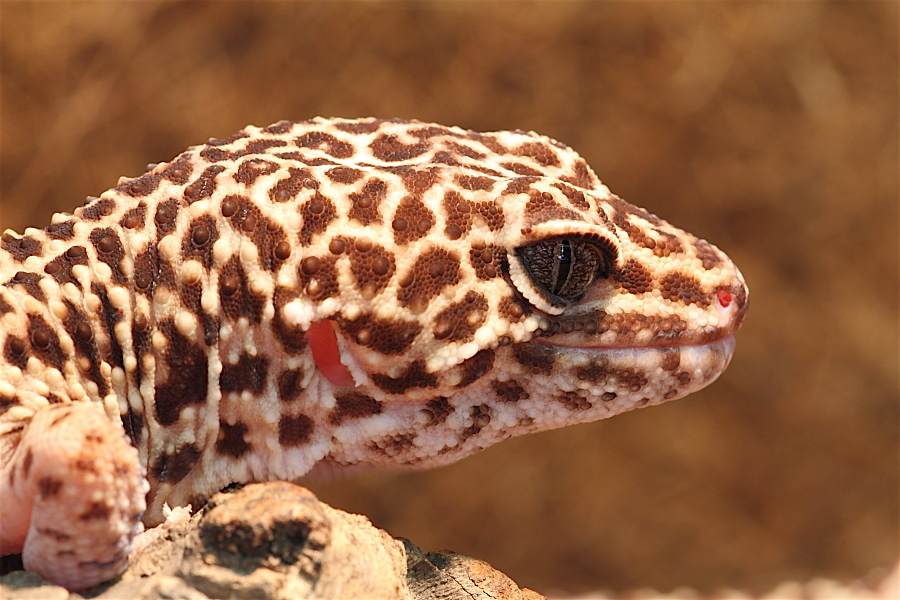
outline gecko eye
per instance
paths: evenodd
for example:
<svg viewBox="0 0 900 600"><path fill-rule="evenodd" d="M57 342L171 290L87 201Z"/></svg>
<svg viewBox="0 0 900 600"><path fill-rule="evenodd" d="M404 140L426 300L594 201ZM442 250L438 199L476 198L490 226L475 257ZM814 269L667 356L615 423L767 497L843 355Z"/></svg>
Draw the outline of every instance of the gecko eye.
<svg viewBox="0 0 900 600"><path fill-rule="evenodd" d="M609 259L606 252L596 244L584 239L572 238L550 238L530 245L517 248L516 251L532 281L552 304L564 306L580 300L597 277L605 277L609 272Z"/></svg>

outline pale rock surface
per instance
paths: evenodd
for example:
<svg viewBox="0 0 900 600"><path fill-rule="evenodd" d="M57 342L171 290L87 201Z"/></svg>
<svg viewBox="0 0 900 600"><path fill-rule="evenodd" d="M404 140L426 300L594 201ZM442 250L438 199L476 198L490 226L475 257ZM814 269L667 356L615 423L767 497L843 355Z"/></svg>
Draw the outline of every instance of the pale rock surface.
<svg viewBox="0 0 900 600"><path fill-rule="evenodd" d="M167 523L151 531L139 541L142 547L134 553L129 570L117 581L77 594L48 583L33 573L15 571L0 577L0 600L74 600L83 598L153 600L206 600L213 598L276 600L318 599L451 600L540 600L544 597L531 590L519 588L513 580L481 561L450 552L426 553L407 540L397 539L372 525L364 516L348 514L324 504L306 489L284 481L249 485L215 495L195 516L188 518L183 511L174 511ZM638 599L781 600L802 599L817 600L892 600L900 598L900 577L896 568L890 573L874 573L870 581L844 585L824 579L801 584L789 581L763 595L751 595L735 590L726 590L708 597L686 588L667 594L642 589L621 596L600 593L583 596L586 600Z"/></svg>

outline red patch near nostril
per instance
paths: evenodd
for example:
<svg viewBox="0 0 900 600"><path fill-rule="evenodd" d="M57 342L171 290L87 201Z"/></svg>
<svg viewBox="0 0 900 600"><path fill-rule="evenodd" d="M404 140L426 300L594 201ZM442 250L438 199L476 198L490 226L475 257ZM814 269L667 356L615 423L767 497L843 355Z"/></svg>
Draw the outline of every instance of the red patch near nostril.
<svg viewBox="0 0 900 600"><path fill-rule="evenodd" d="M729 307L734 300L732 294L728 291L724 289L721 289L716 292L717 299L721 307L725 308Z"/></svg>
<svg viewBox="0 0 900 600"><path fill-rule="evenodd" d="M341 361L334 327L331 321L312 322L307 334L314 361L318 369L329 382L338 387L353 386L354 382L352 375Z"/></svg>

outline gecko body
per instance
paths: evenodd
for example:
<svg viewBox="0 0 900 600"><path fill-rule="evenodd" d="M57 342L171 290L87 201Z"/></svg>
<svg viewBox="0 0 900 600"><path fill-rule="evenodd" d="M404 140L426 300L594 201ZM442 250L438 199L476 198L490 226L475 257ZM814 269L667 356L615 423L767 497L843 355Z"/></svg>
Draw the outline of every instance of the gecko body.
<svg viewBox="0 0 900 600"><path fill-rule="evenodd" d="M26 567L72 589L86 588L121 573L136 534L163 521L163 506L197 505L230 482L262 481L366 467L431 467L455 461L511 436L596 420L683 396L709 384L726 368L733 351L733 337L747 309L747 288L732 261L717 248L612 195L578 154L552 139L526 132L481 133L414 121L317 119L255 127L193 148L90 200L72 215L56 214L47 228L3 233L0 259L0 553L22 552Z"/></svg>

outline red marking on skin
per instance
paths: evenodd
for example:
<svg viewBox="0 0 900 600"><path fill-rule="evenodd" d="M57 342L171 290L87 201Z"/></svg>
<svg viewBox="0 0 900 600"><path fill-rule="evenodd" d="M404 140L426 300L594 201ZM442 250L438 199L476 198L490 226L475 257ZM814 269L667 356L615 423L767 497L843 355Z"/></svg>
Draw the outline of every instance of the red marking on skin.
<svg viewBox="0 0 900 600"><path fill-rule="evenodd" d="M341 361L334 326L331 321L313 322L306 333L316 366L329 382L338 387L353 386L354 382L352 375Z"/></svg>
<svg viewBox="0 0 900 600"><path fill-rule="evenodd" d="M733 298L732 294L728 291L724 289L721 289L716 292L717 299L721 307L726 308L733 302Z"/></svg>

